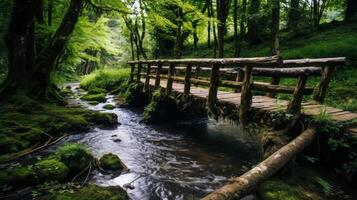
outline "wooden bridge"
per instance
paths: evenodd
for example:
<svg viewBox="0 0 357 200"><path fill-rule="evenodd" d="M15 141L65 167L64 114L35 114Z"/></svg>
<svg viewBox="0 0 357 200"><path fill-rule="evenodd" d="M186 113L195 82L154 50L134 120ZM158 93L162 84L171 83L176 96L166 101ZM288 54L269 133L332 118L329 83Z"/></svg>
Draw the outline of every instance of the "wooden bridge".
<svg viewBox="0 0 357 200"><path fill-rule="evenodd" d="M128 61L131 66L131 81L143 82L145 90L149 90L150 87L159 88L165 88L167 95L174 91L182 93L186 96L192 95L196 97L207 98L208 106L212 106L217 103L222 102L234 105L239 109L239 119L245 119L251 108L269 112L285 109L291 114L302 114L308 116L315 116L323 112L329 115L332 120L337 122L357 119L357 114L339 109L322 105L331 79L335 68L346 65L346 58L342 57L332 58L287 60L283 60L278 57L260 57L256 58L236 58L214 59L181 59ZM314 76L320 76L320 82L316 88L308 87L306 85L308 78ZM293 78L298 80L295 86L283 85L279 84L281 78ZM274 97L277 93L292 94L291 101L275 99ZM254 77L271 77L271 82L262 82L254 81ZM305 102L302 101L306 95L313 95L312 100ZM357 127L349 129L352 134L357 134ZM230 88L230 92L220 90L221 87Z"/></svg>

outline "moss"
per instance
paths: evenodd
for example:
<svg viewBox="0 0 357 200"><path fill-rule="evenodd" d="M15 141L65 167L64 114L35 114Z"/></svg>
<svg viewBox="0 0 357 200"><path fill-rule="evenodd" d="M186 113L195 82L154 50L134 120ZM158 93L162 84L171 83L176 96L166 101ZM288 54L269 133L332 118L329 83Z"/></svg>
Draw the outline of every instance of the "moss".
<svg viewBox="0 0 357 200"><path fill-rule="evenodd" d="M148 104L150 99L148 93L143 92L143 84L139 83L132 83L127 86L125 92L120 94L119 95L123 97L125 106L132 107L142 107Z"/></svg>
<svg viewBox="0 0 357 200"><path fill-rule="evenodd" d="M34 175L33 171L30 168L26 167L15 167L17 168L12 168L0 171L0 185L5 185L18 186L27 185L31 184L35 182Z"/></svg>
<svg viewBox="0 0 357 200"><path fill-rule="evenodd" d="M110 153L102 156L99 161L100 161L100 167L101 167L105 170L120 170L124 169L124 167L120 159L117 155Z"/></svg>
<svg viewBox="0 0 357 200"><path fill-rule="evenodd" d="M98 94L87 94L80 98L87 101L91 101L104 102L106 101L106 95L105 93L102 93Z"/></svg>
<svg viewBox="0 0 357 200"><path fill-rule="evenodd" d="M153 95L151 102L145 107L144 114L144 121L148 123L158 123L167 122L176 120L180 118L180 113L177 106L175 99L171 97L165 95L160 91L156 91Z"/></svg>
<svg viewBox="0 0 357 200"><path fill-rule="evenodd" d="M98 125L111 126L117 125L118 123L118 118L116 114L112 113L108 113L94 112L90 112L92 113L88 113L86 116L88 120L89 121Z"/></svg>
<svg viewBox="0 0 357 200"><path fill-rule="evenodd" d="M64 96L65 97L72 96L73 95L73 91L71 90L72 89L67 87L65 88L60 91L60 95Z"/></svg>
<svg viewBox="0 0 357 200"><path fill-rule="evenodd" d="M103 108L108 110L112 110L116 108L114 105L111 104L107 104L103 106Z"/></svg>
<svg viewBox="0 0 357 200"><path fill-rule="evenodd" d="M104 94L108 92L106 90L101 88L93 87L94 88L89 88L88 90L88 94L93 94L91 95L96 94Z"/></svg>
<svg viewBox="0 0 357 200"><path fill-rule="evenodd" d="M63 146L56 151L55 156L69 168L71 172L76 172L84 170L87 167L92 163L93 163L94 159L93 155L89 152L89 150L82 145L78 144L68 144Z"/></svg>
<svg viewBox="0 0 357 200"><path fill-rule="evenodd" d="M265 182L259 187L259 195L262 199L263 200L308 200L310 199L308 195L302 192L299 188L285 183L285 182L274 180L270 180Z"/></svg>
<svg viewBox="0 0 357 200"><path fill-rule="evenodd" d="M101 102L95 101L91 101L89 102L87 103L94 106L99 104Z"/></svg>
<svg viewBox="0 0 357 200"><path fill-rule="evenodd" d="M69 168L63 163L55 159L47 159L49 160L44 160L39 162L35 164L34 169L35 172L37 176L40 180L45 180L43 181L50 180L64 180L67 176L69 172Z"/></svg>
<svg viewBox="0 0 357 200"><path fill-rule="evenodd" d="M53 193L39 198L41 200L45 200L49 199L56 200L124 200L128 199L128 197L125 191L120 187L114 187L116 186L108 187L103 187L92 185L88 185L73 191L74 190L58 191Z"/></svg>

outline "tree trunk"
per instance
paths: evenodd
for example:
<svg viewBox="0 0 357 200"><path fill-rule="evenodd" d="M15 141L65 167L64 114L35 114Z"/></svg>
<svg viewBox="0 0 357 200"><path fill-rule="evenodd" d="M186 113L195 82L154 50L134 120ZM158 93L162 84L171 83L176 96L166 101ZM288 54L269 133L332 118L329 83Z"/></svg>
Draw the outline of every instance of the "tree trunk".
<svg viewBox="0 0 357 200"><path fill-rule="evenodd" d="M300 0L290 0L290 7L288 15L288 21L287 28L290 30L298 30L298 26L300 17Z"/></svg>
<svg viewBox="0 0 357 200"><path fill-rule="evenodd" d="M274 55L278 55L280 54L279 45L279 35L280 13L280 4L279 0L271 0L272 12L272 28L271 26L272 41L271 52L274 57Z"/></svg>
<svg viewBox="0 0 357 200"><path fill-rule="evenodd" d="M260 2L260 0L250 0L249 14L248 27L248 41L250 45L254 45L260 43L261 41L258 34L259 33L257 20L259 12Z"/></svg>
<svg viewBox="0 0 357 200"><path fill-rule="evenodd" d="M197 23L199 22L195 21L193 23L192 21L192 26L194 30L193 35L194 45L195 51L198 51L198 43L199 39L197 33Z"/></svg>
<svg viewBox="0 0 357 200"><path fill-rule="evenodd" d="M217 0L217 18L219 21L217 26L218 34L218 56L219 58L223 58L224 56L224 39L226 23L226 20L229 13L229 10L231 1L229 0Z"/></svg>
<svg viewBox="0 0 357 200"><path fill-rule="evenodd" d="M81 13L84 4L82 0L72 0L63 20L49 44L43 49L32 64L28 57L33 55L32 51L33 47L29 47L31 38L32 25L36 17L39 21L39 14L43 11L38 9L42 7L42 0L16 0L9 29L9 36L7 42L9 50L9 62L10 60L9 72L6 80L1 88L0 95L1 98L14 93L20 88L25 89L29 94L39 98L47 98L47 93L50 86L50 74L56 61L62 52L70 36Z"/></svg>
<svg viewBox="0 0 357 200"><path fill-rule="evenodd" d="M177 59L181 58L182 54L181 50L182 50L182 18L183 13L182 8L178 8L177 11L178 18L177 19L177 28L176 33L175 50L175 56Z"/></svg>
<svg viewBox="0 0 357 200"><path fill-rule="evenodd" d="M346 0L346 4L345 17L345 21L349 22L350 21L351 21L356 18L357 8L357 1L355 0Z"/></svg>
<svg viewBox="0 0 357 200"><path fill-rule="evenodd" d="M243 0L242 3L242 7L240 23L240 30L238 44L237 57L240 57L240 55L242 47L242 43L245 33L245 24L244 24L246 21L246 12L247 4L247 0Z"/></svg>
<svg viewBox="0 0 357 200"><path fill-rule="evenodd" d="M312 0L313 8L312 7L313 11L313 21L314 25L313 23L315 29L318 29L319 23L319 18L318 20L319 16L318 18L319 14L319 5L318 0Z"/></svg>
<svg viewBox="0 0 357 200"><path fill-rule="evenodd" d="M266 180L277 172L292 159L313 142L316 137L316 128L308 128L291 142L284 146L255 167L250 170L244 174L242 176L230 179L229 183L203 198L201 200L224 200L239 199L253 191L259 184Z"/></svg>
<svg viewBox="0 0 357 200"><path fill-rule="evenodd" d="M234 57L238 57L238 50L239 46L238 41L239 41L238 34L238 0L233 0L233 8L234 12L233 15L234 31L234 48L235 50Z"/></svg>

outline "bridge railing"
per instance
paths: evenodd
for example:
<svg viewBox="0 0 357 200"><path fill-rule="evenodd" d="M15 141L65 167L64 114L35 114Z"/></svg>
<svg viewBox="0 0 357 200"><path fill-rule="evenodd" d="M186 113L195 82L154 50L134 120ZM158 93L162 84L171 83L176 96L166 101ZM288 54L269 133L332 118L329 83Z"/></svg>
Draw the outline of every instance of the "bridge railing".
<svg viewBox="0 0 357 200"><path fill-rule="evenodd" d="M347 61L344 57L331 58L311 59L283 60L279 57L260 57L256 58L247 58L201 59L178 59L156 60L148 60L130 61L127 63L131 65L131 81L141 82L144 76L144 85L145 90L150 89L150 79L155 79L154 88L159 88L161 79L167 79L166 92L169 95L172 91L173 82L180 82L184 83L184 96L190 95L191 84L200 85L209 87L207 102L209 106L214 105L217 101L218 87L227 87L232 88L241 93L241 100L239 108L240 118L244 120L252 104L252 91L254 90L266 92L268 96L273 96L277 93L284 93L294 95L288 105L288 112L295 114L300 113L303 96L314 94L313 99L319 102L323 102L335 67L345 65ZM306 87L306 83L309 76L320 76L320 81L317 88ZM284 85L280 85L279 81L281 77L297 78L297 83L295 87ZM271 83L254 82L252 76L272 77ZM144 68L146 73L141 73ZM206 76L202 75L206 73Z"/></svg>

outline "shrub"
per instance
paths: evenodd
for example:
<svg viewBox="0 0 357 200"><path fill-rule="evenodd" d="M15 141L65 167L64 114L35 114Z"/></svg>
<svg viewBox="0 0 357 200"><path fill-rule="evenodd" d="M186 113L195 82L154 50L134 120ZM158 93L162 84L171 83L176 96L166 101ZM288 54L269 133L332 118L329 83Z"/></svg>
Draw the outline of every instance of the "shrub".
<svg viewBox="0 0 357 200"><path fill-rule="evenodd" d="M63 163L55 159L47 159L49 160L44 160L39 162L35 164L34 169L34 170L36 174L40 180L62 180L66 178L69 172L69 168Z"/></svg>
<svg viewBox="0 0 357 200"><path fill-rule="evenodd" d="M128 68L115 68L117 69L111 68L113 69L105 69L96 71L88 75L84 76L80 83L80 87L81 87L88 90L91 88L100 88L105 89L109 91L111 91L115 89L125 83L129 79L130 73L130 69Z"/></svg>

